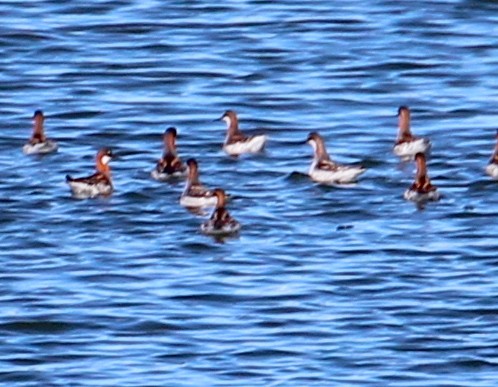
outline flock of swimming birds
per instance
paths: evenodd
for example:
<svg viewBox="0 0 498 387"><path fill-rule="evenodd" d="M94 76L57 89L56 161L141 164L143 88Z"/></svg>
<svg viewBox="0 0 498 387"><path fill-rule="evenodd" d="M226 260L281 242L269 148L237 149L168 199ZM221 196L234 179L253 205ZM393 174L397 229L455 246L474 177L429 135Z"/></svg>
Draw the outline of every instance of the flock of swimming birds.
<svg viewBox="0 0 498 387"><path fill-rule="evenodd" d="M162 182L174 178L186 178L186 186L180 198L180 205L189 208L215 207L211 217L200 226L201 232L212 235L224 235L236 233L241 229L240 223L230 215L226 207L227 196L222 188L209 189L202 184L199 177L199 169L197 161L191 157L184 163L178 155L176 147L177 130L170 126L163 135L164 153L151 174L152 178ZM404 199L419 203L439 200L441 195L437 189L431 182L427 173L426 154L431 147L430 139L414 136L410 131L410 110L406 105L398 108L398 134L393 150L396 155L406 160L414 159L416 164L416 174L414 183L404 192ZM328 184L344 184L356 182L358 178L366 169L359 165L342 165L333 161L327 152L324 140L318 132L311 132L306 141L314 149L314 157L308 173L311 179L319 183ZM114 156L110 148L103 148L98 151L96 158L96 171L92 176L76 178L67 175L66 180L74 197L82 199L110 195L113 191L113 187L109 163ZM245 136L239 128L238 117L234 111L228 110L219 118L227 124L227 132L222 149L228 154L235 157L246 153L253 154L263 150L267 141L267 135ZM44 154L57 151L58 145L56 141L46 138L44 131L44 116L42 110L36 110L33 117L33 133L28 143L23 146L23 153L28 154ZM484 171L493 178L498 180L498 130L496 131L497 142L492 156Z"/></svg>

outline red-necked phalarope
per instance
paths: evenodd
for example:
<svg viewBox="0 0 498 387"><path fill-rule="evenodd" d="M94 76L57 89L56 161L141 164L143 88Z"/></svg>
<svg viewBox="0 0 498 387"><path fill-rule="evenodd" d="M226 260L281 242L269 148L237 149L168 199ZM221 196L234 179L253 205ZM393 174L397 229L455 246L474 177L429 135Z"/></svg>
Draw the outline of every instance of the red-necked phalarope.
<svg viewBox="0 0 498 387"><path fill-rule="evenodd" d="M398 110L398 125L399 127L398 136L393 150L396 155L403 158L412 158L415 154L427 152L430 148L431 144L429 140L425 138L421 138L413 136L410 129L410 109L406 106L401 106Z"/></svg>
<svg viewBox="0 0 498 387"><path fill-rule="evenodd" d="M212 214L210 219L201 225L201 231L206 234L218 236L222 235L226 235L235 233L239 231L241 227L240 223L231 216L225 207L225 203L226 199L225 193L222 189L216 188L213 192L217 199L216 207Z"/></svg>
<svg viewBox="0 0 498 387"><path fill-rule="evenodd" d="M26 154L43 154L53 152L57 150L58 146L56 142L52 140L46 138L44 131L44 113L40 110L36 110L33 116L34 125L33 126L33 132L31 137L28 143L23 146L23 152Z"/></svg>
<svg viewBox="0 0 498 387"><path fill-rule="evenodd" d="M440 199L440 194L437 190L437 187L431 184L427 171L425 154L421 153L416 153L415 158L417 169L415 181L410 188L405 191L404 196L405 199L417 202L430 201L435 201Z"/></svg>
<svg viewBox="0 0 498 387"><path fill-rule="evenodd" d="M66 181L69 185L74 197L82 199L87 198L92 198L100 195L104 196L111 195L113 188L111 177L111 173L109 163L113 157L112 151L108 148L103 148L97 153L96 160L96 168L97 172L91 176L79 178L74 178L69 175L66 175Z"/></svg>
<svg viewBox="0 0 498 387"><path fill-rule="evenodd" d="M306 142L312 146L314 151L314 158L309 171L309 175L314 181L322 183L350 183L356 181L359 175L365 172L365 168L361 166L350 166L338 164L332 161L326 150L323 138L316 132L311 132L307 138Z"/></svg>
<svg viewBox="0 0 498 387"><path fill-rule="evenodd" d="M246 136L240 131L237 116L235 111L227 110L220 119L226 122L227 126L227 134L224 142L223 149L227 154L235 156L245 153L256 153L261 151L264 147L268 137L264 135Z"/></svg>
<svg viewBox="0 0 498 387"><path fill-rule="evenodd" d="M164 146L165 147L163 157L158 162L155 169L151 172L151 176L155 179L161 181L165 181L172 177L184 177L187 169L177 154L176 145L177 130L173 127L169 127L165 132L163 136Z"/></svg>
<svg viewBox="0 0 498 387"><path fill-rule="evenodd" d="M195 159L192 158L187 160L188 176L184 192L183 193L180 198L180 205L187 207L199 207L216 206L218 199L216 195L214 195L213 191L209 190L201 184L199 177L198 164Z"/></svg>

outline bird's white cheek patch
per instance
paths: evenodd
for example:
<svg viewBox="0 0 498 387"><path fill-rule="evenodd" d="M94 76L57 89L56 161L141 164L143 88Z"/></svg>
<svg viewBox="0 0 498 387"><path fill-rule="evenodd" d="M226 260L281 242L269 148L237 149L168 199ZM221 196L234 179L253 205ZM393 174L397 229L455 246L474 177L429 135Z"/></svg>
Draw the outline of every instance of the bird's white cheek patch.
<svg viewBox="0 0 498 387"><path fill-rule="evenodd" d="M106 155L105 154L102 158L102 162L105 166L106 165L110 162L111 159L112 158Z"/></svg>
<svg viewBox="0 0 498 387"><path fill-rule="evenodd" d="M229 126L231 125L231 120L228 116L224 116L223 119L224 123L225 121L228 127Z"/></svg>
<svg viewBox="0 0 498 387"><path fill-rule="evenodd" d="M315 152L316 152L317 148L317 144L316 144L315 140L309 140L309 143L312 147Z"/></svg>

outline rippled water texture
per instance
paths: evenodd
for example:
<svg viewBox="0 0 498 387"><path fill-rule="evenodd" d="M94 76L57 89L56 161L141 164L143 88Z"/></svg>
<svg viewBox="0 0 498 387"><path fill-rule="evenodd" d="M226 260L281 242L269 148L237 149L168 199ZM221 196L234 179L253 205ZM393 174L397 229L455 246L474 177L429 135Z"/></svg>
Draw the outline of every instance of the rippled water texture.
<svg viewBox="0 0 498 387"><path fill-rule="evenodd" d="M11 386L494 386L498 385L498 301L497 184L483 173L495 142L498 89L498 3L494 1L225 1L58 1L0 2L0 111L3 125L0 146L0 199L2 206L0 245L0 384ZM149 175L162 151L161 133L169 126L177 126L180 157L198 158L203 182L210 187L220 186L232 195L228 210L244 225L239 236L219 241L199 233L199 226L209 214L193 214L177 204L185 182L157 183ZM412 107L413 133L431 138L434 147L428 161L430 177L444 195L442 201L419 208L401 197L413 179L414 167L391 154L397 126L396 111L401 103ZM343 188L313 184L306 175L313 152L303 141L311 130L321 132L334 159L346 163L360 162L368 168L356 186ZM110 146L120 157L112 163L116 192L108 199L74 200L63 180L67 173L78 176L92 172L96 148ZM264 154L233 159L221 152L225 123L212 121L229 108L237 111L246 133L266 132L270 137ZM31 132L31 117L35 108L45 110L47 134L59 142L60 152L42 157L25 157L20 150Z"/></svg>

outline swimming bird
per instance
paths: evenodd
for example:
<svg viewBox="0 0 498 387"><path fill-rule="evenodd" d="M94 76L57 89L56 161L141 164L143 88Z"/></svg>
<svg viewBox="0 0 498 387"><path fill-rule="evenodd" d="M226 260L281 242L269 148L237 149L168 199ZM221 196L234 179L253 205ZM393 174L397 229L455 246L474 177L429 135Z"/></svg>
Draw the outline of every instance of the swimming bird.
<svg viewBox="0 0 498 387"><path fill-rule="evenodd" d="M439 200L441 194L437 191L437 187L431 184L427 171L426 158L424 153L419 152L415 156L415 160L417 168L416 176L415 181L410 188L405 191L404 196L405 199L417 202L432 201Z"/></svg>
<svg viewBox="0 0 498 387"><path fill-rule="evenodd" d="M324 141L320 134L316 132L311 132L308 136L306 143L310 144L314 151L314 158L309 170L309 175L314 181L322 183L350 183L356 181L358 176L365 172L365 168L358 165L350 165L352 166L338 164L332 161L326 150Z"/></svg>
<svg viewBox="0 0 498 387"><path fill-rule="evenodd" d="M496 143L494 152L487 166L486 167L486 173L495 179L498 179L498 129L496 133L496 138L497 142Z"/></svg>
<svg viewBox="0 0 498 387"><path fill-rule="evenodd" d="M33 117L33 132L31 137L28 143L23 146L23 154L44 154L56 151L58 147L57 143L53 140L47 139L44 133L44 113L40 110L35 110Z"/></svg>
<svg viewBox="0 0 498 387"><path fill-rule="evenodd" d="M227 110L220 119L226 122L227 126L227 134L223 146L223 150L230 155L237 156L246 153L259 153L264 147L267 140L267 136L263 135L247 136L242 133L239 128L239 124L237 114L231 110Z"/></svg>
<svg viewBox="0 0 498 387"><path fill-rule="evenodd" d="M90 176L79 178L74 178L69 175L66 175L66 183L69 185L74 197L82 199L87 198L92 198L100 195L105 196L109 195L113 192L113 188L109 163L114 156L110 148L103 148L98 151L96 158L96 168L97 172Z"/></svg>
<svg viewBox="0 0 498 387"><path fill-rule="evenodd" d="M240 223L231 216L225 207L226 197L225 193L221 188L216 188L213 192L217 199L217 204L209 220L201 225L201 232L205 233L205 234L218 236L232 234L238 232L241 227Z"/></svg>
<svg viewBox="0 0 498 387"><path fill-rule="evenodd" d="M176 146L177 131L175 127L170 127L163 133L164 151L162 158L158 161L155 169L151 172L151 176L155 179L161 181L165 181L172 177L183 177L186 172L186 168L177 153Z"/></svg>
<svg viewBox="0 0 498 387"><path fill-rule="evenodd" d="M398 135L393 150L396 155L403 158L411 158L418 153L425 153L430 149L431 145L430 141L427 139L414 136L411 132L410 127L411 116L410 109L406 106L400 106L398 110Z"/></svg>
<svg viewBox="0 0 498 387"><path fill-rule="evenodd" d="M217 196L211 191L201 184L199 177L198 162L192 158L187 160L188 174L186 185L183 193L180 198L180 205L191 208L196 207L201 207L214 206L217 204L218 200Z"/></svg>

